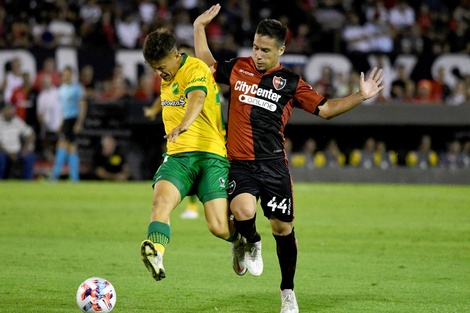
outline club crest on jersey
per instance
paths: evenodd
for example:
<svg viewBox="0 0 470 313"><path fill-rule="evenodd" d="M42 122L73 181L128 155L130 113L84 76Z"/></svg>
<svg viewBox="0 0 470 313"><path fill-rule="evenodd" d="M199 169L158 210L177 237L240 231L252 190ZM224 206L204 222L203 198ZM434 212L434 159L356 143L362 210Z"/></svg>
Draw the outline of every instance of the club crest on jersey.
<svg viewBox="0 0 470 313"><path fill-rule="evenodd" d="M175 96L176 95L179 93L179 87L178 83L174 82L176 83L173 83L171 87L172 87L172 92Z"/></svg>
<svg viewBox="0 0 470 313"><path fill-rule="evenodd" d="M227 191L228 194L230 195L235 191L236 187L236 183L234 180L229 183L229 187Z"/></svg>
<svg viewBox="0 0 470 313"><path fill-rule="evenodd" d="M286 79L285 79L281 77L274 76L273 81L273 85L276 90L280 90L284 88L286 85Z"/></svg>

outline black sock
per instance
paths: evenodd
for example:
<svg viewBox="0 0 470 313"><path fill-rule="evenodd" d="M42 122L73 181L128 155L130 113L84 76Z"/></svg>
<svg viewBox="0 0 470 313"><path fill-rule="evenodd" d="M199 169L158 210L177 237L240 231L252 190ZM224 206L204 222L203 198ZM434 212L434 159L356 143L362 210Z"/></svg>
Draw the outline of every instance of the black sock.
<svg viewBox="0 0 470 313"><path fill-rule="evenodd" d="M256 213L255 215L252 219L244 221L237 221L235 218L235 226L237 230L247 241L247 242L252 243L257 242L261 240L260 234L256 231L256 223L255 225L256 217Z"/></svg>
<svg viewBox="0 0 470 313"><path fill-rule="evenodd" d="M296 267L297 255L297 242L295 237L294 228L290 234L286 236L281 236L273 235L276 241L278 259L280 264L281 274L282 278L280 288L281 290L288 289L294 289L294 279Z"/></svg>

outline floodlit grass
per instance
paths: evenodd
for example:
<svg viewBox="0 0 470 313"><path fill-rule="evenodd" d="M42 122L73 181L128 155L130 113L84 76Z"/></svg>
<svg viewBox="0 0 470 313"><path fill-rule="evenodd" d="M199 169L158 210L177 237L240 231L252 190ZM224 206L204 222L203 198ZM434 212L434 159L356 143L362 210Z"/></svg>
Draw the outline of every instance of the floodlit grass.
<svg viewBox="0 0 470 313"><path fill-rule="evenodd" d="M0 185L0 312L12 313L43 312L80 312L75 302L75 293L80 283L88 277L99 276L109 279L117 290L117 304L113 312L194 312L267 313L280 312L279 290L280 274L269 224L259 210L257 226L263 238L264 274L259 277L245 276L239 277L231 270L230 245L212 236L207 229L204 219L184 220L179 217L184 208L182 203L172 217L172 238L165 255L166 280L155 282L142 264L139 252L140 242L145 239L150 215L152 194L150 182L116 183L82 182L78 184L37 182L3 181ZM296 279L296 293L301 312L395 312L400 313L427 312L470 312L470 186L317 184L297 183L295 187L296 232L299 243L299 254Z"/></svg>

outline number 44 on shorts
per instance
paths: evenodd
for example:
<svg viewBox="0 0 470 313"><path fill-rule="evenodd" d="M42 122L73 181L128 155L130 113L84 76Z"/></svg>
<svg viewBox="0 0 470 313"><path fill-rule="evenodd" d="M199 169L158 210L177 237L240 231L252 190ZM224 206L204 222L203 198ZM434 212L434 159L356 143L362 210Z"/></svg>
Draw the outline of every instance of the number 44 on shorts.
<svg viewBox="0 0 470 313"><path fill-rule="evenodd" d="M291 202L290 198L283 198L278 204L276 197L273 197L267 204L272 210L272 212L275 212L275 210L281 210L283 215L284 214L290 215L291 213Z"/></svg>

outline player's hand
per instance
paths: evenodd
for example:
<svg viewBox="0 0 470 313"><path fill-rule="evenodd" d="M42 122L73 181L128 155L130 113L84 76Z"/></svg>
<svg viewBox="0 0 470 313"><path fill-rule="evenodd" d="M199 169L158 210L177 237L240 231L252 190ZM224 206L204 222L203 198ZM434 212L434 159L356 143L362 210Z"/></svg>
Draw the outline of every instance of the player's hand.
<svg viewBox="0 0 470 313"><path fill-rule="evenodd" d="M152 121L155 120L157 113L154 109L153 111L153 107L144 107L143 109L145 117Z"/></svg>
<svg viewBox="0 0 470 313"><path fill-rule="evenodd" d="M368 78L364 81L364 74L365 73L361 72L360 79L360 91L365 101L366 100L372 97L385 87L385 84L382 84L384 77L383 70L376 67L374 67L370 73Z"/></svg>
<svg viewBox="0 0 470 313"><path fill-rule="evenodd" d="M172 142L176 142L178 135L185 132L186 130L187 132L187 127L185 127L178 125L180 126L175 127L170 133L164 136L165 139Z"/></svg>
<svg viewBox="0 0 470 313"><path fill-rule="evenodd" d="M221 8L220 4L216 4L212 6L207 10L197 17L193 24L194 28L200 26L204 27L209 24L212 20L219 12Z"/></svg>

